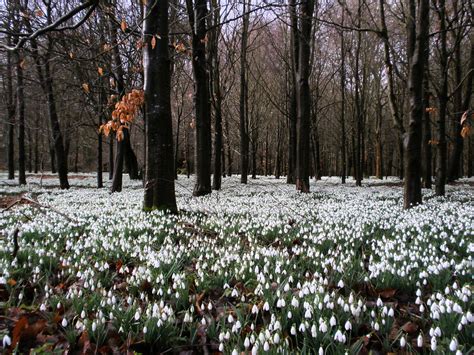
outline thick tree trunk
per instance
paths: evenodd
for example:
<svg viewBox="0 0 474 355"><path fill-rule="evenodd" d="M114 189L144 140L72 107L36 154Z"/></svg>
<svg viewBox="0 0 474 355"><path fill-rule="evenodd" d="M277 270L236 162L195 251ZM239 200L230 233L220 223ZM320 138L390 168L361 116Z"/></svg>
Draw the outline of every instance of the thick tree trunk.
<svg viewBox="0 0 474 355"><path fill-rule="evenodd" d="M145 210L158 209L168 210L172 212L177 212L175 192L175 174L173 154L173 135L170 97L171 87L170 61L169 57L168 18L168 0L158 0L153 2L149 1L146 4L146 15L144 25L144 40L148 45L144 48L145 102L145 107L147 126L147 158L144 197L144 206ZM152 49L151 42L154 35L156 46Z"/></svg>
<svg viewBox="0 0 474 355"><path fill-rule="evenodd" d="M435 190L436 196L444 196L447 173L447 153L446 130L446 118L448 99L448 63L447 42L446 23L445 0L439 0L439 10L438 14L440 23L440 67L441 75L440 86L438 94L438 99L439 109L438 116L437 153Z"/></svg>
<svg viewBox="0 0 474 355"><path fill-rule="evenodd" d="M211 110L209 96L209 81L208 68L206 54L206 32L207 4L207 0L196 0L193 7L193 0L186 0L188 14L190 26L192 30L192 59L193 71L195 82L195 93L194 97L195 103L196 120L195 145L195 160L196 180L193 192L193 196L202 196L211 193L211 163L212 155L211 148L212 144L211 139Z"/></svg>
<svg viewBox="0 0 474 355"><path fill-rule="evenodd" d="M222 122L222 98L220 84L220 68L218 48L218 43L220 35L220 29L219 25L220 21L220 0L213 0L210 2L212 6L213 26L215 27L211 33L211 39L210 44L211 48L210 52L211 62L211 86L214 110L215 114L214 137L214 165L213 184L212 188L216 191L221 189L223 165L224 157L223 152L222 133L223 135Z"/></svg>
<svg viewBox="0 0 474 355"><path fill-rule="evenodd" d="M15 151L14 147L15 135L15 103L13 87L13 66L12 54L9 50L7 53L6 82L7 107L8 123L8 143L7 154L8 176L9 181L15 179Z"/></svg>
<svg viewBox="0 0 474 355"><path fill-rule="evenodd" d="M297 119L297 148L296 171L296 190L303 192L309 192L310 188L309 181L310 169L310 133L311 111L311 98L309 85L310 63L311 48L310 47L311 39L312 17L314 10L314 0L303 0L300 4L300 22L299 53L298 57L299 63L296 77L298 82L297 91L297 110L298 114Z"/></svg>
<svg viewBox="0 0 474 355"><path fill-rule="evenodd" d="M404 208L408 209L422 202L421 187L421 183L420 179L421 175L420 163L421 159L421 134L423 114L423 81L425 72L424 68L427 61L429 18L429 0L420 0L420 4L416 21L415 38L413 38L413 29L409 27L408 34L409 43L414 42L413 51L409 50L409 59L410 67L408 85L409 89L410 109L409 125L405 140L405 149L406 153L405 160L404 202ZM416 0L409 0L413 6Z"/></svg>

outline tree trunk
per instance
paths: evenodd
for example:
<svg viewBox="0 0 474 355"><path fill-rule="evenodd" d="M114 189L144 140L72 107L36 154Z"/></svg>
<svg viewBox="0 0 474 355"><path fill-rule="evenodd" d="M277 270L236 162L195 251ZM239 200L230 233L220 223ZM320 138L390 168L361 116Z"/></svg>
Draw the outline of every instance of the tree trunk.
<svg viewBox="0 0 474 355"><path fill-rule="evenodd" d="M447 170L447 153L446 130L446 116L448 100L448 63L447 42L446 23L445 0L439 0L439 10L438 14L440 23L440 63L441 79L440 88L438 94L439 113L438 113L437 156L435 190L437 196L445 196L445 189Z"/></svg>
<svg viewBox="0 0 474 355"><path fill-rule="evenodd" d="M39 135L40 123L39 125L40 118L39 114L36 115L35 124L35 130L34 137L35 135L34 142L34 174L38 173L39 169L39 146L40 144L39 139Z"/></svg>
<svg viewBox="0 0 474 355"><path fill-rule="evenodd" d="M422 134L422 183L424 188L431 189L432 185L432 177L431 173L432 169L432 165L431 136L431 120L429 111L425 110L430 106L430 96L431 94L429 90L429 72L428 63L426 63L425 75L424 82L424 100L423 105L424 111L423 111Z"/></svg>
<svg viewBox="0 0 474 355"><path fill-rule="evenodd" d="M32 173L33 169L33 146L34 142L31 131L31 127L27 129L28 150L27 168L29 173Z"/></svg>
<svg viewBox="0 0 474 355"><path fill-rule="evenodd" d="M13 88L13 66L14 68L11 51L7 51L6 83L7 107L8 123L8 146L7 153L8 175L8 180L13 180L15 177L15 151L14 147L15 135L15 102ZM8 36L8 42L10 42L10 38Z"/></svg>
<svg viewBox="0 0 474 355"><path fill-rule="evenodd" d="M26 176L25 167L26 163L25 140L25 105L24 88L23 59L21 56L19 51L16 51L16 68L17 90L16 94L17 104L16 115L17 113L18 131L18 153L19 185L26 185Z"/></svg>
<svg viewBox="0 0 474 355"><path fill-rule="evenodd" d="M346 163L346 141L345 114L345 100L346 82L345 57L346 53L345 50L344 31L340 31L341 55L341 61L340 78L341 100L341 114L340 118L341 122L341 163L341 181L344 185L346 181L347 168ZM344 25L344 12L343 10L342 21L342 25Z"/></svg>
<svg viewBox="0 0 474 355"><path fill-rule="evenodd" d="M462 127L460 123L460 119L465 111L469 110L471 100L474 77L474 35L471 34L470 57L465 89L463 98L459 97L455 102L463 102L460 106L455 104L455 111L459 112L458 116L455 121L454 139L454 148L451 155L448 171L448 181L452 182L461 176L460 172L462 164L461 165L464 140L461 134ZM455 56L457 69L456 77L456 81L459 85L461 81L461 63L460 48L456 50ZM461 96L462 88L458 88L459 96ZM472 165L472 161L468 161L468 164Z"/></svg>
<svg viewBox="0 0 474 355"><path fill-rule="evenodd" d="M240 57L240 88L239 111L239 115L240 123L239 127L240 133L240 159L241 179L241 183L247 184L249 168L249 140L248 96L247 71L247 48L249 19L249 5L248 0L244 0L243 5L243 14L242 37Z"/></svg>
<svg viewBox="0 0 474 355"><path fill-rule="evenodd" d="M420 179L421 175L420 163L421 159L421 134L423 114L423 81L425 72L424 68L428 58L428 52L429 8L429 0L420 0L420 6L417 14L415 31L409 27L408 34L409 43L414 42L413 50L408 50L410 67L408 83L410 103L410 110L409 125L404 144L406 153L405 160L404 201L404 208L408 209L422 202L421 187L421 183ZM409 0L412 7L415 3L415 0Z"/></svg>
<svg viewBox="0 0 474 355"><path fill-rule="evenodd" d="M211 139L211 110L209 96L209 79L206 52L206 32L207 0L195 0L193 5L193 0L186 0L189 21L192 32L192 59L193 71L195 82L195 92L194 96L196 117L195 146L195 160L196 180L193 192L193 196L202 196L211 193L211 163L212 155L211 148L212 144Z"/></svg>
<svg viewBox="0 0 474 355"><path fill-rule="evenodd" d="M111 180L113 179L114 167L114 143L115 137L114 139L114 134L111 134L109 138L109 148L108 152L109 170L109 180Z"/></svg>
<svg viewBox="0 0 474 355"><path fill-rule="evenodd" d="M309 182L310 142L311 103L311 98L309 85L310 63L311 48L310 48L312 28L312 18L314 10L314 0L303 0L300 4L300 27L299 48L297 72L296 76L298 84L297 87L297 148L296 171L296 190L303 192L309 192L310 188Z"/></svg>
<svg viewBox="0 0 474 355"><path fill-rule="evenodd" d="M288 162L287 183L292 184L296 184L297 173L296 169L298 144L297 140L298 118L298 91L298 81L297 74L299 70L298 67L300 63L299 59L300 51L300 37L298 33L298 26L297 5L295 0L288 0L291 25L290 32L290 45L291 51L290 55L291 61L291 70L290 91L289 100L290 98L289 115L289 131L288 154Z"/></svg>
<svg viewBox="0 0 474 355"><path fill-rule="evenodd" d="M168 210L172 212L177 212L175 192L175 176L173 146L173 134L170 96L171 90L171 78L169 53L168 0L158 0L153 2L149 1L146 4L146 16L144 22L144 41L148 44L144 47L145 107L147 126L147 159L144 198L144 206L145 210L157 209ZM157 45L152 49L151 42L154 37Z"/></svg>
<svg viewBox="0 0 474 355"><path fill-rule="evenodd" d="M220 35L220 29L219 25L220 21L220 0L212 0L211 3L212 7L213 23L214 28L211 33L210 49L211 65L211 88L215 115L214 138L214 165L213 184L212 188L215 190L220 190L222 181L222 164L223 160L222 133L222 98L220 84L220 68L218 48L218 43Z"/></svg>

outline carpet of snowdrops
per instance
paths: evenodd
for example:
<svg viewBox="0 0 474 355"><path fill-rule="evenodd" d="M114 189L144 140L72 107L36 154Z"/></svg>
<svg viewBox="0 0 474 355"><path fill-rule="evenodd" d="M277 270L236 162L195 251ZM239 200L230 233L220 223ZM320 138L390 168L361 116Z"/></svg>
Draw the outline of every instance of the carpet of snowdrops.
<svg viewBox="0 0 474 355"><path fill-rule="evenodd" d="M447 188L447 198L437 198L428 190L423 190L424 204L408 211L402 211L402 189L396 180L365 180L363 188L355 187L353 181L343 186L335 177L312 183L312 193L300 194L282 180L260 177L243 187L237 177L224 178L222 191L200 199L191 197L193 179L182 177L176 182L180 215L167 215L160 212L144 213L141 209L143 193L141 182L125 181L124 192L112 194L106 189L95 189L95 176L85 174L79 179L72 179L72 188L67 191L58 190L56 178L29 177L27 187L17 187L2 174L0 178L0 196L28 196L43 205L21 204L0 212L0 344L9 351L35 349L40 353L81 351L85 353L164 352L181 353L317 353L321 354L368 353L473 353L474 311L472 278L474 242L474 188L466 182ZM15 251L15 229L19 249Z"/></svg>

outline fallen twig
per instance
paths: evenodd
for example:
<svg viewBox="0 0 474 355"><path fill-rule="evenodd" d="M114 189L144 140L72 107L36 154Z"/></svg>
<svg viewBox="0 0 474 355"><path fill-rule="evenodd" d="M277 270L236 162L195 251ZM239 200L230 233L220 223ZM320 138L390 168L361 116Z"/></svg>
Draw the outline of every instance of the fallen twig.
<svg viewBox="0 0 474 355"><path fill-rule="evenodd" d="M21 196L21 197L2 210L2 212L6 212L7 211L16 205L22 202L23 201L25 201L29 203L35 207L40 211L43 213L45 212L40 209L41 208L49 209L59 215L60 215L70 222L76 222L73 219L64 213L50 206L47 206L40 203L39 202L24 196Z"/></svg>

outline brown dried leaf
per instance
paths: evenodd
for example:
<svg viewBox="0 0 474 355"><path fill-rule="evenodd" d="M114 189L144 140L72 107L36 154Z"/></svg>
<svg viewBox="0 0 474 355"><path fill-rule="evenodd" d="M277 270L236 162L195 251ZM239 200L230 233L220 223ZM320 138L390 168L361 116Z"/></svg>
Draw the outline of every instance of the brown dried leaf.
<svg viewBox="0 0 474 355"><path fill-rule="evenodd" d="M13 351L19 342L21 337L24 330L28 325L28 320L26 316L22 316L16 323L12 333L12 337L11 348Z"/></svg>
<svg viewBox="0 0 474 355"><path fill-rule="evenodd" d="M377 291L378 295L382 298L390 298L394 296L397 291L396 289L392 288L386 288L388 289L379 290Z"/></svg>
<svg viewBox="0 0 474 355"><path fill-rule="evenodd" d="M405 332L411 334L412 334L418 331L418 327L419 328L417 324L412 322L406 322L402 327L401 329Z"/></svg>

